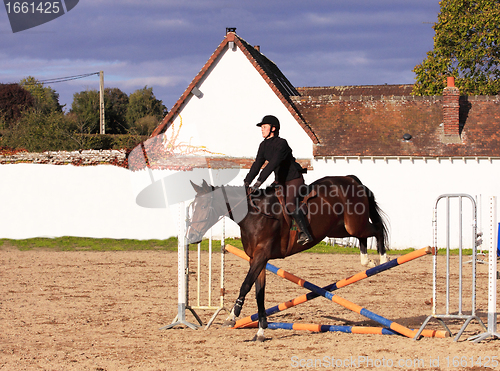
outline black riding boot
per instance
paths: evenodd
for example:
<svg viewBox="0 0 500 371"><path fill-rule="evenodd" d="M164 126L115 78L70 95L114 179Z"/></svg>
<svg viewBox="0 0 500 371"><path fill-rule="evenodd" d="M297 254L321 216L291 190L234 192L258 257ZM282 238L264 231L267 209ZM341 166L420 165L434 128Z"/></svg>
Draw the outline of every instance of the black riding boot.
<svg viewBox="0 0 500 371"><path fill-rule="evenodd" d="M305 245L310 242L314 240L308 229L307 222L304 215L300 209L298 209L293 213L291 214L296 223L297 224L300 231L301 232L297 241L297 243L302 244L300 245Z"/></svg>

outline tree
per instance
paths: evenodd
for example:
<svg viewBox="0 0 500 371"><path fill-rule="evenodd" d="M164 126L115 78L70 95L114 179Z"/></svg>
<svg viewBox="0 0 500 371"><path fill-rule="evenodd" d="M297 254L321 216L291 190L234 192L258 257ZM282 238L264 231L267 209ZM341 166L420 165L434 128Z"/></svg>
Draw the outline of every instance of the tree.
<svg viewBox="0 0 500 371"><path fill-rule="evenodd" d="M157 117L148 115L141 118L136 121L129 130L130 133L133 134L145 136L150 136L154 130L159 124L159 121Z"/></svg>
<svg viewBox="0 0 500 371"><path fill-rule="evenodd" d="M94 134L99 132L99 92L96 90L88 90L73 94L73 100L70 112L76 116L75 120L81 134Z"/></svg>
<svg viewBox="0 0 500 371"><path fill-rule="evenodd" d="M29 92L18 84L0 84L0 124L5 123L6 126L12 126L21 116L23 111L34 106L34 100Z"/></svg>
<svg viewBox="0 0 500 371"><path fill-rule="evenodd" d="M99 112L100 99L98 90L87 90L74 94L70 113L74 114L77 125L82 134L96 134L100 132L99 127L100 123ZM105 119L105 134L122 134L127 132L126 114L128 105L128 96L117 88L105 88L104 93Z"/></svg>
<svg viewBox="0 0 500 371"><path fill-rule="evenodd" d="M118 88L106 88L104 91L105 115L105 130L106 134L123 134L127 132L128 127L126 118L128 103L129 105L129 97Z"/></svg>
<svg viewBox="0 0 500 371"><path fill-rule="evenodd" d="M142 135L149 135L163 118L167 113L167 108L164 106L162 101L156 98L153 92L153 88L148 88L146 85L143 89L139 89L132 93L129 98L129 103L127 113L127 122L132 131L134 131Z"/></svg>
<svg viewBox="0 0 500 371"><path fill-rule="evenodd" d="M434 50L427 52L427 58L413 69L416 74L416 81L413 92L416 95L441 95L445 85L446 76L454 76L456 85L464 95L497 95L500 91L500 0L442 0L440 4L441 10L438 16L438 21L433 27L435 31L434 44Z"/></svg>
<svg viewBox="0 0 500 371"><path fill-rule="evenodd" d="M47 114L54 111L58 112L62 112L63 107L59 103L59 94L49 86L45 86L35 78L31 76L28 77L20 81L20 85L28 91L30 92L34 99L35 103L35 111L43 114Z"/></svg>

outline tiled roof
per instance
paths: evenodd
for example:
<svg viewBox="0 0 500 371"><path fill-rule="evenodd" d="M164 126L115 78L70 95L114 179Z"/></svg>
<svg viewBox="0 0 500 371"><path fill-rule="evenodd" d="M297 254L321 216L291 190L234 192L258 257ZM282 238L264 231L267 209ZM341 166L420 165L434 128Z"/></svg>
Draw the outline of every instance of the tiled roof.
<svg viewBox="0 0 500 371"><path fill-rule="evenodd" d="M299 94L298 92L274 63L252 46L233 32L228 32L224 39L179 99L165 117L157 128L153 131L152 136L155 136L165 131L169 126L195 86L201 80L229 42L233 42L245 55L292 115L309 136L313 143L318 143L317 137L301 116L299 112L291 101L291 97Z"/></svg>
<svg viewBox="0 0 500 371"><path fill-rule="evenodd" d="M314 87L301 87L297 89L302 96L310 96L315 97L320 96L343 97L371 96L378 97L382 96L386 97L397 96L410 96L413 88L413 84L391 85L386 84L384 85L369 85L347 86Z"/></svg>
<svg viewBox="0 0 500 371"><path fill-rule="evenodd" d="M425 97L377 96L364 87L364 94L355 96L313 95L294 97L294 103L319 139L319 144L314 146L314 156L411 156L434 157L496 157L500 156L500 100L499 96L485 97L460 97L460 115L461 137L450 141L443 131L443 97ZM357 93L363 90L352 87L350 92ZM410 140L403 140L404 133L412 136ZM375 87L374 92L382 92L381 88Z"/></svg>

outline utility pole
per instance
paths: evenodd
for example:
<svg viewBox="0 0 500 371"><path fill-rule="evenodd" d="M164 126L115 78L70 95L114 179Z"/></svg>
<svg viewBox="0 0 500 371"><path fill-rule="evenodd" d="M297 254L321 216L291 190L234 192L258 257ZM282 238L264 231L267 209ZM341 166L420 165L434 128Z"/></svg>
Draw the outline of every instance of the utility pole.
<svg viewBox="0 0 500 371"><path fill-rule="evenodd" d="M99 113L100 121L100 134L105 134L105 123L104 102L104 75L103 71L100 71L100 115Z"/></svg>

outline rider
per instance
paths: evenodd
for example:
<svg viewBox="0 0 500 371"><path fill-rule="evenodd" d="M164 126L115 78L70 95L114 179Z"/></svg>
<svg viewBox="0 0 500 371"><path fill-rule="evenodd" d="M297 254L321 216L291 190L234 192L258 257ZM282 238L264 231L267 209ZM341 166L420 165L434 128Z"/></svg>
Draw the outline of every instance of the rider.
<svg viewBox="0 0 500 371"><path fill-rule="evenodd" d="M275 183L284 187L286 211L294 219L301 233L297 242L304 245L314 240L308 229L304 214L298 206L298 200L300 187L304 185L303 170L292 155L292 151L285 139L279 137L280 123L276 117L271 115L266 115L257 125L261 130L264 139L260 144L256 158L250 169L244 181L247 188L258 174L263 164L268 161L266 167L262 170L253 187L252 190L259 188L262 183L267 179L271 172L275 173Z"/></svg>

